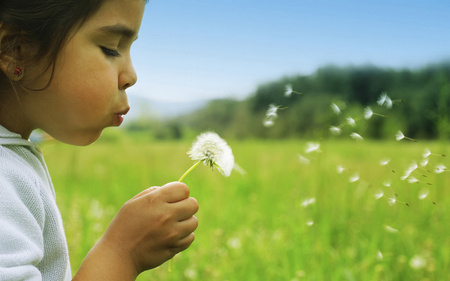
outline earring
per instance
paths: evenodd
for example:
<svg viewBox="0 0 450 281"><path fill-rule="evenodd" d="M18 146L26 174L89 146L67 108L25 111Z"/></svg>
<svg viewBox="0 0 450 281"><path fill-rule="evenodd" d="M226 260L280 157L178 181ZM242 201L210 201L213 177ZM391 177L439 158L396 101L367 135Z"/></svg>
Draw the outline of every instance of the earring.
<svg viewBox="0 0 450 281"><path fill-rule="evenodd" d="M18 66L17 66L13 73L16 77L18 77L22 75L23 74L23 70Z"/></svg>

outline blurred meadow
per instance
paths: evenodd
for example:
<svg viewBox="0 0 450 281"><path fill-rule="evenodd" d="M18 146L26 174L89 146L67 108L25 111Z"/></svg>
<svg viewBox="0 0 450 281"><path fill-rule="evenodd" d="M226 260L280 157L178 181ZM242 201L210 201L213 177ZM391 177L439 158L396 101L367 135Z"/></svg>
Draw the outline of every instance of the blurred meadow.
<svg viewBox="0 0 450 281"><path fill-rule="evenodd" d="M167 264L140 275L139 280L288 280L450 280L450 213L448 207L450 202L449 179L447 168L435 171L436 164L450 165L448 157L433 154L449 154L448 141L371 140L357 141L349 138L312 140L300 139L226 139L234 152L236 161L242 169L226 178L204 166L198 167L185 180L201 206L197 215L200 224L196 232L196 240L190 248L174 257L173 272L168 272ZM65 223L73 271L77 270L87 252L101 235L121 205L140 191L152 185L160 185L176 180L193 163L186 155L193 139L159 141L139 133L125 133L120 130L106 130L100 141L88 147L73 147L55 142L45 142L42 146L56 189L58 203ZM411 163L420 163L427 158L428 163L411 171ZM416 181L400 179L408 169ZM432 155L423 155L429 150Z"/></svg>

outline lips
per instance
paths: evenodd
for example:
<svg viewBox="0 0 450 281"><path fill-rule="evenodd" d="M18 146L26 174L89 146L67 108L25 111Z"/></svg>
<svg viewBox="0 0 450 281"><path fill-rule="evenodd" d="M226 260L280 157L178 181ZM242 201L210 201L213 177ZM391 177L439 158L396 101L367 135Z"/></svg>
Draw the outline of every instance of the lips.
<svg viewBox="0 0 450 281"><path fill-rule="evenodd" d="M130 109L129 107L115 114L116 118L116 124L114 125L119 126L123 123L124 117L123 116L127 114Z"/></svg>

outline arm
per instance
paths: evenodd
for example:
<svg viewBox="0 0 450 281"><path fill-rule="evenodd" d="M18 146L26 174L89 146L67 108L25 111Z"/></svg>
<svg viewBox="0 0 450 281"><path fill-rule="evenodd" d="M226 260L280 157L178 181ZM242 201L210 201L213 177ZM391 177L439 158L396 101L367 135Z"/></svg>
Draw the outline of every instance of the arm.
<svg viewBox="0 0 450 281"><path fill-rule="evenodd" d="M198 204L195 199L189 197L189 189L185 184L178 182L173 182L158 188L151 188L144 191L125 203L113 220L100 240L90 251L73 280L78 281L101 280L119 280L123 281L134 280L141 272L158 266L179 252L187 249L194 240L193 232L198 224L197 220L194 215L198 209Z"/></svg>

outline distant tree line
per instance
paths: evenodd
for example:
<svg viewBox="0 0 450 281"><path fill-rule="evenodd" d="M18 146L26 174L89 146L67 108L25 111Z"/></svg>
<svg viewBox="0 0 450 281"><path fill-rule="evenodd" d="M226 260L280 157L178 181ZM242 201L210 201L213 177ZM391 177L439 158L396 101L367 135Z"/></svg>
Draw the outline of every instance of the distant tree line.
<svg viewBox="0 0 450 281"><path fill-rule="evenodd" d="M143 127L154 134L157 138L182 138L184 134L192 134L212 129L225 137L242 138L280 138L297 137L306 138L329 137L345 137L352 132L356 132L365 138L378 139L392 138L399 129L411 138L450 139L450 62L444 62L417 69L389 69L370 65L341 67L330 65L319 68L314 74L285 77L258 86L255 92L243 101L228 99L213 100L203 108L195 112L169 120L149 122ZM270 105L277 107L276 115L271 126L263 124ZM386 93L393 103L391 108L378 104L382 93ZM369 109L375 113L369 118L364 118L364 112ZM341 134L335 134L329 129L332 127L341 129ZM348 125L348 117L356 121L354 126ZM340 113L336 112L333 107L339 108ZM290 86L293 92L286 92ZM132 123L129 129L134 129Z"/></svg>

